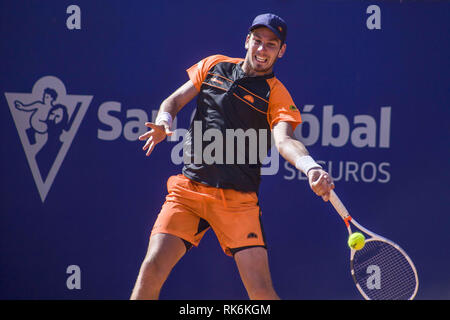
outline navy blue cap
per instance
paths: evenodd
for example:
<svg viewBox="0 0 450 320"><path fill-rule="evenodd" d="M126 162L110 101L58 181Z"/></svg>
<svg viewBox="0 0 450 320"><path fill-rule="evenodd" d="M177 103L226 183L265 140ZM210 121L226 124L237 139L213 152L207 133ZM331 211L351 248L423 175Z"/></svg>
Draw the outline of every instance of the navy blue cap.
<svg viewBox="0 0 450 320"><path fill-rule="evenodd" d="M249 31L251 31L259 27L267 27L281 40L282 44L285 42L287 34L287 25L285 21L280 17L274 14L268 13L259 15L254 19Z"/></svg>

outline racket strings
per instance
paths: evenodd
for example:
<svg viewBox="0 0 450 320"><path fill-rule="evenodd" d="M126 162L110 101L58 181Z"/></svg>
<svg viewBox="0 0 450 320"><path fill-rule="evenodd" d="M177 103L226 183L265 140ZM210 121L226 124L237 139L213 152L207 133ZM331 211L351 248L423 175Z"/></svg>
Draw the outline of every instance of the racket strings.
<svg viewBox="0 0 450 320"><path fill-rule="evenodd" d="M358 274L362 279L360 281L362 287L365 287L366 294L372 299L408 299L414 290L415 286L415 280L413 272L404 272L411 269L408 262L404 259L402 255L397 253L396 248L395 250L388 248L377 254L378 255L366 261L366 268L363 267ZM379 269L379 275L369 272L367 268L372 265L376 265ZM378 285L376 279L377 275L380 279ZM391 260L386 260L388 256Z"/></svg>
<svg viewBox="0 0 450 320"><path fill-rule="evenodd" d="M372 248L368 247L364 259L356 258L355 270L356 276L360 285L371 299L407 299L410 291L414 289L414 285L409 285L414 279L414 274L406 272L410 267L406 259L393 246L371 244ZM374 265L377 269L373 269Z"/></svg>
<svg viewBox="0 0 450 320"><path fill-rule="evenodd" d="M356 252L352 263L354 271L355 281L359 284L361 289L370 299L377 300L387 300L410 299L415 292L416 284L415 272L413 268L402 252L389 243L382 241L368 241L363 249Z"/></svg>

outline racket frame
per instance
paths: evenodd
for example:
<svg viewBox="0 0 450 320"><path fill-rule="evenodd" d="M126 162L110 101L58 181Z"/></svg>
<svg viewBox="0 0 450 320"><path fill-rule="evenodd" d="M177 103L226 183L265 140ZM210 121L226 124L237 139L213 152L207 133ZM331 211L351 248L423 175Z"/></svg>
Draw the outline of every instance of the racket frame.
<svg viewBox="0 0 450 320"><path fill-rule="evenodd" d="M413 300L416 295L418 290L419 282L417 271L415 266L412 260L400 246L392 241L377 234L367 229L361 225L353 218L351 216L346 208L335 192L331 189L330 196L330 201L336 211L340 216L343 220L347 228L349 234L350 236L353 232L350 224L352 224L358 229L371 237L367 239L366 238L365 243L373 241L379 241L387 243L391 245L401 252L408 262L412 268L414 273L416 284L415 289L409 300ZM365 293L356 279L354 268L353 264L354 256L357 250L350 248L350 262L351 274L356 286L358 290L361 294L366 300L371 300Z"/></svg>

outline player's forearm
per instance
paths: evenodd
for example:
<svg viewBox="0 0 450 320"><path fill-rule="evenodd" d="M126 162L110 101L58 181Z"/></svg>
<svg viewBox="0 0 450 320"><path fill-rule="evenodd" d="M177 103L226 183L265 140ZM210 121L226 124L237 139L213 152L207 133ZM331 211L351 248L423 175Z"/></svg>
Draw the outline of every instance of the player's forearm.
<svg viewBox="0 0 450 320"><path fill-rule="evenodd" d="M280 122L274 125L273 131L275 143L278 150L282 157L292 164L295 167L306 175L310 169L317 168L321 168L321 166L316 163L312 157L310 157L308 152L306 148L302 142L297 140L294 136L294 132L292 127L289 123L285 122Z"/></svg>
<svg viewBox="0 0 450 320"><path fill-rule="evenodd" d="M160 108L158 114L160 114L164 112L168 112L174 119L176 116L183 106L181 106L179 102L177 102L176 98L172 96L170 96L161 103Z"/></svg>
<svg viewBox="0 0 450 320"><path fill-rule="evenodd" d="M163 101L160 107L159 114L164 113L162 112L167 112L174 118L182 108L194 98L198 93L198 92L193 83L189 80Z"/></svg>
<svg viewBox="0 0 450 320"><path fill-rule="evenodd" d="M291 137L287 136L282 139L276 144L277 149L282 157L294 166L297 160L301 157L309 155L309 153L303 143Z"/></svg>
<svg viewBox="0 0 450 320"><path fill-rule="evenodd" d="M302 172L307 176L311 169L323 169L309 154L306 148L303 143L291 137L287 137L279 142L278 149L280 154L296 168Z"/></svg>
<svg viewBox="0 0 450 320"><path fill-rule="evenodd" d="M181 109L186 105L182 103L178 97L174 94L173 94L167 98L161 103L155 123L159 125L164 125L171 129L173 120Z"/></svg>

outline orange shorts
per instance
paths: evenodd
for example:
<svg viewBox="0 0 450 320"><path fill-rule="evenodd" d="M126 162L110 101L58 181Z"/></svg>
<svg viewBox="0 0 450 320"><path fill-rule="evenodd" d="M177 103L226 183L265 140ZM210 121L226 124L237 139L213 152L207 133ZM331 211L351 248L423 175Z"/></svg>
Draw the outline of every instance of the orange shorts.
<svg viewBox="0 0 450 320"><path fill-rule="evenodd" d="M210 227L213 229L223 250L227 255L232 256L238 251L250 247L260 246L266 247L261 221L261 214L256 193L252 192L241 192L231 189L224 189L212 187L194 181L181 174L169 177L167 184L168 194L152 230L151 234L166 233L174 235L198 247L203 236Z"/></svg>

